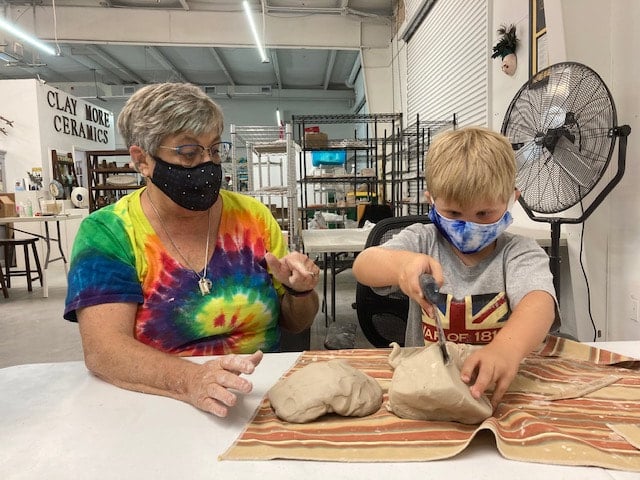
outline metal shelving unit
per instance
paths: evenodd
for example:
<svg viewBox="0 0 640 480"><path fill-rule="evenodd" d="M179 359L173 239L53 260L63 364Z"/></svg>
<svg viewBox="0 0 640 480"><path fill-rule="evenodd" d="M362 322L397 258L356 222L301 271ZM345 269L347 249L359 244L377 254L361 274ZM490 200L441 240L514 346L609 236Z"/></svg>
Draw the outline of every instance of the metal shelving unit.
<svg viewBox="0 0 640 480"><path fill-rule="evenodd" d="M381 175L381 180L393 206L394 216L413 215L425 215L428 211L428 205L424 196L425 186L424 158L433 137L442 131L449 128L455 128L457 123L455 113L451 120L440 120L422 121L416 115L416 121L403 129L398 129L393 136L386 139L385 152L387 152ZM395 152L394 148L399 148Z"/></svg>
<svg viewBox="0 0 640 480"><path fill-rule="evenodd" d="M350 215L355 217L358 203L364 201L379 204L387 203L386 190L380 188L379 175L386 137L398 128L402 129L402 114L331 114L329 115L309 115L293 116L292 120L295 130L295 140L299 145L300 197L302 228L307 228L310 219L316 211L322 210L336 212L346 217ZM346 151L346 159L343 170L338 173L319 169L319 174L313 175L310 165L310 154L314 152L342 150ZM331 137L341 136L344 138L327 140L326 145L307 144L305 133L308 126L330 126L334 131L330 132ZM342 190L341 194L345 196L344 203L336 201L336 195Z"/></svg>
<svg viewBox="0 0 640 480"><path fill-rule="evenodd" d="M223 165L227 174L231 179L231 189L255 197L270 207L273 214L283 229L288 231L289 247L294 248L299 242L299 224L298 220L296 167L295 160L297 148L293 141L291 123L281 127L275 126L247 126L231 125L230 130L232 145L231 163Z"/></svg>

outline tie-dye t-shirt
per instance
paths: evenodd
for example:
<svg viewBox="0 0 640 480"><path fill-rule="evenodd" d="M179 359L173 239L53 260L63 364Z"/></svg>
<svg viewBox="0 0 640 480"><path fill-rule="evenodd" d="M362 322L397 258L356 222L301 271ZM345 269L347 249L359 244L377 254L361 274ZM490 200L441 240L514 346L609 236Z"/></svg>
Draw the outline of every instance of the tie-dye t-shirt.
<svg viewBox="0 0 640 480"><path fill-rule="evenodd" d="M279 316L280 312L279 298L284 288L268 273L264 255L268 251L281 259L288 251L279 226L266 206L253 198L224 190L220 192L223 205L215 249L207 266L207 278L212 281L211 294L201 295L196 274L169 255L142 211L140 197L144 189L140 189L116 202L93 213L83 221L74 242L68 279L68 290L64 315L67 320L76 321L76 309L106 303L139 303L135 323L135 338L165 352L180 355L214 355L232 353L249 353L260 349L266 352L278 351L280 342Z"/></svg>

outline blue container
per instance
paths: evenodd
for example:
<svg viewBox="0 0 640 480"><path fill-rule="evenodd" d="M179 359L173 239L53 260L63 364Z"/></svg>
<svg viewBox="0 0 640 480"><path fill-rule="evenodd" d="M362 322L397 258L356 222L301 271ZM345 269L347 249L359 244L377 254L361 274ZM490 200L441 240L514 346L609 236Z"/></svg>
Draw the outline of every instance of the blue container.
<svg viewBox="0 0 640 480"><path fill-rule="evenodd" d="M317 167L323 165L344 165L346 158L346 150L328 150L324 151L311 151L312 162L312 166Z"/></svg>

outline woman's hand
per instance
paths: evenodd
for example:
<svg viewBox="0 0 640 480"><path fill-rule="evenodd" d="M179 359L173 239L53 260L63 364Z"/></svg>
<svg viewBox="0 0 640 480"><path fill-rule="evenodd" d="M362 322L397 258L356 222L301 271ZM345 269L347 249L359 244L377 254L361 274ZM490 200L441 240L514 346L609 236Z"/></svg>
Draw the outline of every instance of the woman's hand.
<svg viewBox="0 0 640 480"><path fill-rule="evenodd" d="M315 289L318 282L319 274L319 269L311 259L303 253L294 251L279 259L270 253L265 254L265 259L275 279L294 290L301 292Z"/></svg>
<svg viewBox="0 0 640 480"><path fill-rule="evenodd" d="M251 382L239 375L244 374L251 374L263 358L263 352L258 351L248 356L231 354L220 357L197 366L187 377L187 401L199 409L209 412L219 417L226 417L230 408L235 405L238 397L232 390L242 393L251 393L253 386Z"/></svg>

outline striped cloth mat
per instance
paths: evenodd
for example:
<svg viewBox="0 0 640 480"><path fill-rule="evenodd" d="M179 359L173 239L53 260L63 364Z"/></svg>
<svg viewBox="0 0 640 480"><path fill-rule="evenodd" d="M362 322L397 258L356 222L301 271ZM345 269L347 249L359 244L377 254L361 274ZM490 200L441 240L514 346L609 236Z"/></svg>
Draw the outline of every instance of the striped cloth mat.
<svg viewBox="0 0 640 480"><path fill-rule="evenodd" d="M468 425L452 422L421 421L402 419L387 411L385 405L393 372L387 361L390 349L377 349L304 352L286 376L312 362L341 358L376 379L385 393L383 405L375 414L362 418L350 418L328 415L308 424L291 424L277 418L265 396L254 417L231 447L221 456L220 460L249 460L290 459L356 462L392 462L425 461L452 457L464 450L479 431L488 430L495 434L497 449L508 459L545 463L601 467L621 470L640 471L640 451L637 446L640 441L640 361L565 339L550 336L539 350L524 360L517 376L494 415L479 425ZM590 386L596 391L585 394L579 389Z"/></svg>

